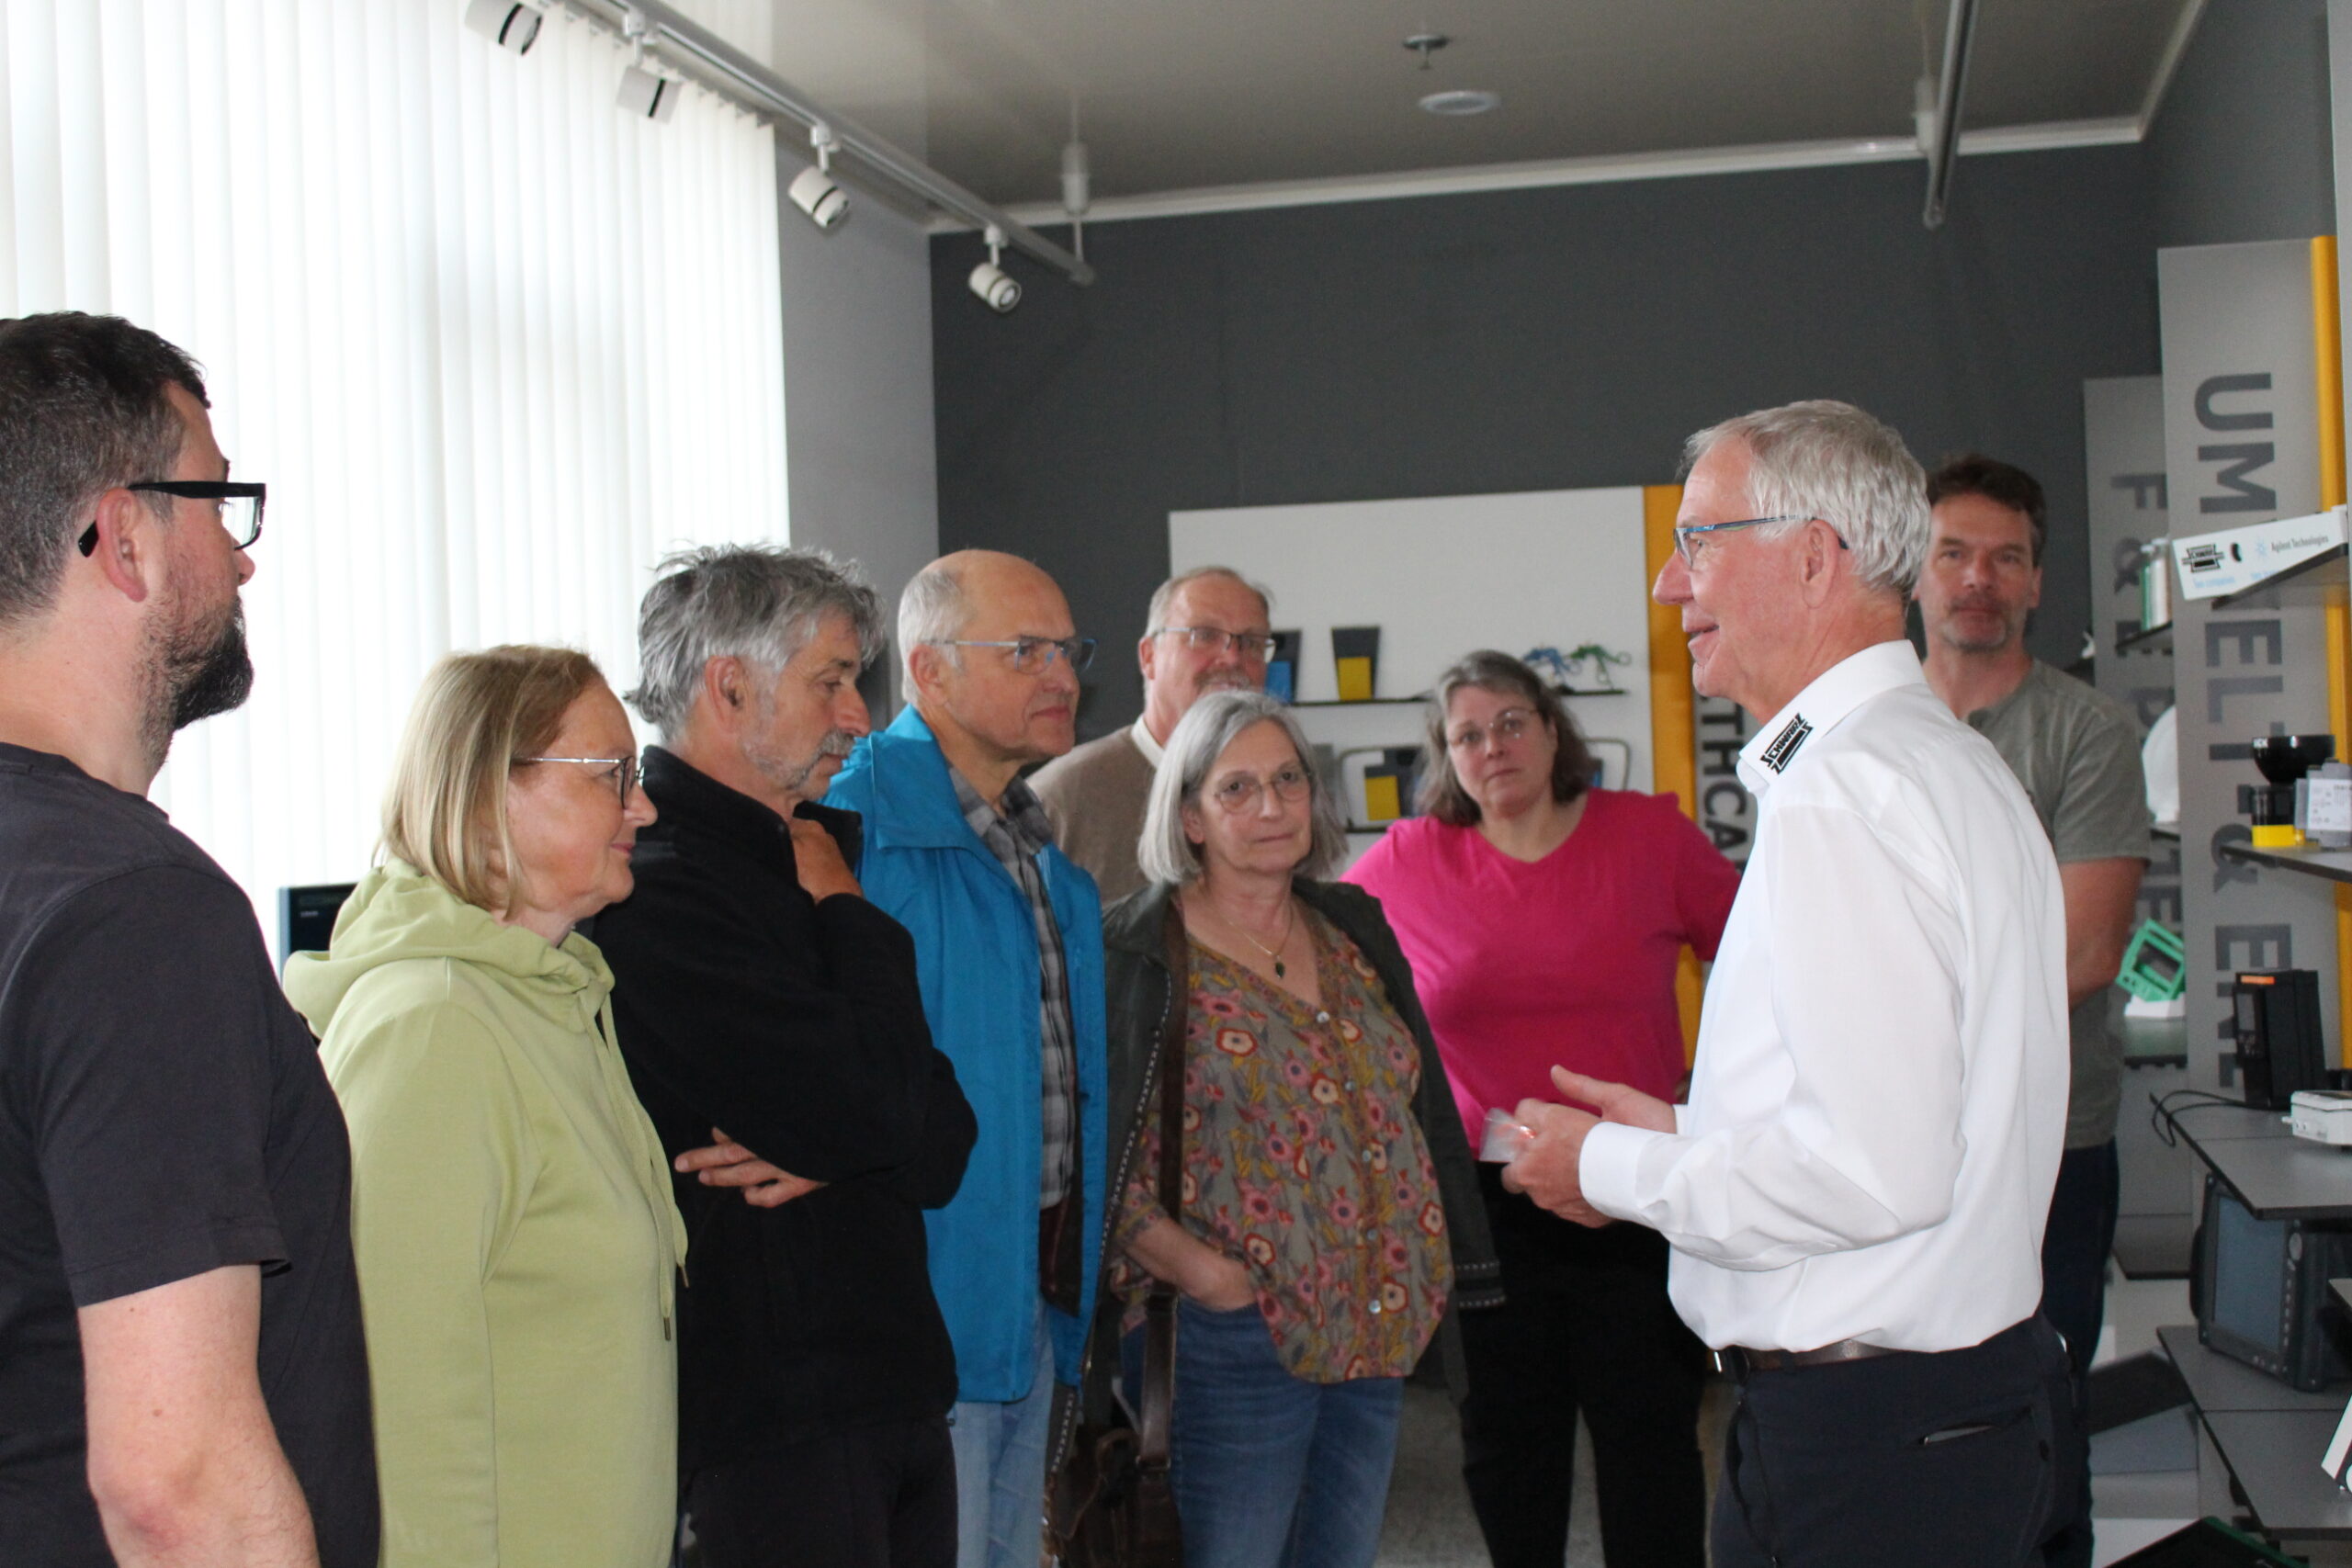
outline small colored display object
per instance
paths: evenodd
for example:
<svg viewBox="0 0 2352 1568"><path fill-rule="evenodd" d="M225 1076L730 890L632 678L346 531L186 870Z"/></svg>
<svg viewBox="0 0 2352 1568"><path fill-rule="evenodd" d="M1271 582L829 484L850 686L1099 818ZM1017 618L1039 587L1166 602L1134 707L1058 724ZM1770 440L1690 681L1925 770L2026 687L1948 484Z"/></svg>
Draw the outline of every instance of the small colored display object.
<svg viewBox="0 0 2352 1568"><path fill-rule="evenodd" d="M1296 678L1302 634L1296 630L1276 630L1272 635L1275 649L1268 663L1265 688L1268 694L1285 703L1295 701Z"/></svg>
<svg viewBox="0 0 2352 1568"><path fill-rule="evenodd" d="M1341 755L1342 770L1350 775L1349 786L1342 797L1351 801L1351 825L1359 829L1379 828L1411 814L1419 780L1420 755L1419 747L1357 748Z"/></svg>
<svg viewBox="0 0 2352 1568"><path fill-rule="evenodd" d="M1611 671L1613 666L1628 665L1633 661L1631 653L1612 652L1599 643L1584 644L1565 654L1555 647L1544 647L1532 649L1524 656L1524 662L1536 669L1548 671L1557 686L1563 690L1577 689L1579 675L1589 667L1589 683L1582 689L1593 692L1613 692L1619 690Z"/></svg>
<svg viewBox="0 0 2352 1568"><path fill-rule="evenodd" d="M2116 983L2140 1000L2154 1003L2170 1001L2184 994L2186 976L2186 949L2181 938L2153 919L2142 924L2125 952Z"/></svg>
<svg viewBox="0 0 2352 1568"><path fill-rule="evenodd" d="M1378 626L1333 627L1331 636L1339 696L1341 701L1370 701L1375 693L1380 631Z"/></svg>

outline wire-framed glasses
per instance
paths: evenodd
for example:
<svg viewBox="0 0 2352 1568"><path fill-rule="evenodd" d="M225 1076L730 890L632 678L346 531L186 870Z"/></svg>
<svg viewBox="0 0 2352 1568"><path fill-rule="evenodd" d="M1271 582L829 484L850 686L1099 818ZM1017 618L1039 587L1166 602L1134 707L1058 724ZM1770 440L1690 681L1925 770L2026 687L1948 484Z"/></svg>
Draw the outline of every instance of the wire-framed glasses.
<svg viewBox="0 0 2352 1568"><path fill-rule="evenodd" d="M1067 660L1072 671L1083 671L1091 666L1097 646L1095 638L1080 637L1059 639L1033 637L1024 637L1009 639L985 640L959 639L933 639L932 645L959 648L990 648L1010 649L1012 669L1025 676L1045 673L1057 658Z"/></svg>
<svg viewBox="0 0 2352 1568"><path fill-rule="evenodd" d="M1211 793L1219 807L1228 814L1240 815L1257 809L1266 789L1270 787L1281 801L1294 804L1307 797L1312 788L1312 777L1300 763L1284 763L1264 780L1247 773L1236 773L1221 781Z"/></svg>
<svg viewBox="0 0 2352 1568"><path fill-rule="evenodd" d="M161 493L179 499L210 502L222 526L237 550L249 549L261 534L267 486L259 482L190 480L136 481L121 487L131 491ZM77 547L84 557L93 555L98 542L97 525L94 520L78 538Z"/></svg>
<svg viewBox="0 0 2352 1568"><path fill-rule="evenodd" d="M609 771L609 776L625 807L632 791L639 785L641 763L636 755L622 757L527 756L514 759L514 765L553 762L570 763L592 766Z"/></svg>
<svg viewBox="0 0 2352 1568"><path fill-rule="evenodd" d="M1507 708L1497 714L1485 729L1475 724L1465 724L1447 734L1447 743L1450 748L1474 752L1485 748L1490 736L1497 741L1508 744L1520 739L1535 721L1535 716L1529 710L1521 708Z"/></svg>
<svg viewBox="0 0 2352 1568"><path fill-rule="evenodd" d="M1234 632L1216 627L1171 626L1160 628L1159 635L1182 637L1193 650L1215 656L1222 655L1229 649L1261 663L1271 661L1275 652L1275 641L1270 634L1255 632Z"/></svg>
<svg viewBox="0 0 2352 1568"><path fill-rule="evenodd" d="M1826 521L1808 514L1779 514L1770 516L1702 525L1676 525L1674 529L1677 549L1688 569L1695 569L1705 542L1704 536L1775 524L1817 521ZM1841 549L1849 548L1848 543L1834 526L1831 531Z"/></svg>

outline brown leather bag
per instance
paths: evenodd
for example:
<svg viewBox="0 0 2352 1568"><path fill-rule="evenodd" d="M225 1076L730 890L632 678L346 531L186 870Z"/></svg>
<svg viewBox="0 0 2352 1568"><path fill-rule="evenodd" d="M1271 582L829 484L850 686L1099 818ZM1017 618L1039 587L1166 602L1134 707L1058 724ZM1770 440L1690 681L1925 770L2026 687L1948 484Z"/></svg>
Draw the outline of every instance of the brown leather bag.
<svg viewBox="0 0 2352 1568"><path fill-rule="evenodd" d="M1074 1433L1067 1458L1052 1481L1047 1500L1047 1546L1066 1568L1182 1568L1182 1534L1169 1472L1178 1299L1172 1287L1156 1280L1147 1297L1142 1387L1134 1392L1135 1424L1083 1422ZM1169 932L1170 1002L1162 1021L1158 1052L1161 1146L1158 1187L1160 1208L1173 1218L1182 1215L1182 1124L1188 950L1181 919L1171 915ZM1114 1310L1107 1300L1100 1311Z"/></svg>

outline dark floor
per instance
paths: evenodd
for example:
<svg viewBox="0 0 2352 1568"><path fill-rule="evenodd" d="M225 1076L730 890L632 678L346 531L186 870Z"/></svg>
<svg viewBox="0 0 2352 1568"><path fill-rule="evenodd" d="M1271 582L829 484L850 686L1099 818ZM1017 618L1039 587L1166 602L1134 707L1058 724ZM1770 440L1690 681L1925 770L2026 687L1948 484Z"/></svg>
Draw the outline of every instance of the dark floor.
<svg viewBox="0 0 2352 1568"><path fill-rule="evenodd" d="M1430 1386L1418 1379L1408 1383L1377 1568L1487 1568L1487 1561L1461 1476L1462 1451L1454 1409L1442 1386ZM1589 1441L1579 1425L1566 1568L1602 1568ZM1712 1383L1701 1414L1700 1442L1706 1456L1711 1496L1727 1389Z"/></svg>

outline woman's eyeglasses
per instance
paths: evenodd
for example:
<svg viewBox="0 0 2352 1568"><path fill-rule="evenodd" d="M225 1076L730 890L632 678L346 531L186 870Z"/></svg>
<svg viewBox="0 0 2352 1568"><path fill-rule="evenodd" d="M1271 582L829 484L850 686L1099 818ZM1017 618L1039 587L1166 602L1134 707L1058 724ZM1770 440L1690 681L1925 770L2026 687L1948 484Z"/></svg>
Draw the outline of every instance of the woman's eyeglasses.
<svg viewBox="0 0 2352 1568"><path fill-rule="evenodd" d="M551 762L559 762L594 766L611 770L610 776L625 807L632 791L637 787L641 773L639 758L633 755L626 757L580 757L532 756L514 759L514 765Z"/></svg>
<svg viewBox="0 0 2352 1568"><path fill-rule="evenodd" d="M1286 803L1295 803L1306 798L1312 789L1312 777L1295 762L1278 769L1266 781L1249 774L1234 774L1216 785L1212 793L1218 806L1227 813L1240 815L1258 808L1266 788L1270 785L1278 798Z"/></svg>

